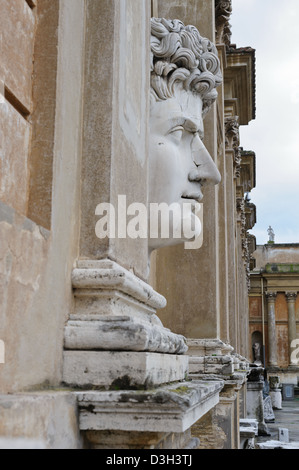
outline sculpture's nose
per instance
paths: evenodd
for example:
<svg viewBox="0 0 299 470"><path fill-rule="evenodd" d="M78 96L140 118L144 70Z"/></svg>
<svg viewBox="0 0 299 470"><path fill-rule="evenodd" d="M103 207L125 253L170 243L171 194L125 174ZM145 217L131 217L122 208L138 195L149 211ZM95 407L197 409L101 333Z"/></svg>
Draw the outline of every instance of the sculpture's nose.
<svg viewBox="0 0 299 470"><path fill-rule="evenodd" d="M189 181L201 182L201 184L211 184L215 185L220 183L221 179L221 175L208 151L200 138L197 134L194 138L191 144L192 159L193 159L196 168L193 169L189 174Z"/></svg>

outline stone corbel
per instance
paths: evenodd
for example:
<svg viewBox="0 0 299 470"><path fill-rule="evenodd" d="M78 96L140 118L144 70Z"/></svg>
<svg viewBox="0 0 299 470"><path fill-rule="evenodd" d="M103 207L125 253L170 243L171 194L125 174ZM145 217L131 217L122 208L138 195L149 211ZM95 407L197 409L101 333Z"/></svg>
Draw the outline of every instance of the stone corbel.
<svg viewBox="0 0 299 470"><path fill-rule="evenodd" d="M246 234L246 223L245 206L245 202L243 197L237 197L236 200L236 207L238 218L238 222L240 223L241 227L241 232L242 238L245 238Z"/></svg>
<svg viewBox="0 0 299 470"><path fill-rule="evenodd" d="M216 32L216 44L224 44L228 47L231 41L231 26L229 22L232 11L232 0L215 0L215 10Z"/></svg>
<svg viewBox="0 0 299 470"><path fill-rule="evenodd" d="M240 176L241 168L241 160L242 160L240 147L239 120L238 115L233 117L226 117L225 122L225 138L226 150L233 152L234 173L234 177L237 178Z"/></svg>
<svg viewBox="0 0 299 470"><path fill-rule="evenodd" d="M226 117L225 122L225 128L226 148L229 149L234 150L239 147L240 141L238 116L233 116L235 117Z"/></svg>

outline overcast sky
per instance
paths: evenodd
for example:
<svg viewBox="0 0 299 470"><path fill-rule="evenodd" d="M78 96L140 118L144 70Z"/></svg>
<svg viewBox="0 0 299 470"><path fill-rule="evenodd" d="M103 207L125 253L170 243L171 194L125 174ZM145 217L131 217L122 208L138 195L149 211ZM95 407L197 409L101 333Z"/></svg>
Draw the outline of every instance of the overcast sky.
<svg viewBox="0 0 299 470"><path fill-rule="evenodd" d="M240 126L240 145L246 150L253 150L256 154L256 187L251 193L251 200L257 207L257 223L251 232L256 236L257 244L267 243L268 239L267 228L271 225L275 234L275 243L299 243L299 26L299 0L233 0L233 12L230 22L232 26L232 42L239 47L251 46L256 50L256 119L247 126Z"/></svg>

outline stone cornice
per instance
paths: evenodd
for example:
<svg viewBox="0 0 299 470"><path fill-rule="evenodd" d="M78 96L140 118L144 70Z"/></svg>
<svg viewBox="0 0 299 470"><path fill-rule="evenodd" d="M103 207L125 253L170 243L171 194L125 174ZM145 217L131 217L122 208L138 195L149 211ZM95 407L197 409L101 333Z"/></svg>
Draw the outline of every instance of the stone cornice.
<svg viewBox="0 0 299 470"><path fill-rule="evenodd" d="M295 274L299 274L299 264L297 263L267 263L265 267L265 272L267 273L280 274L289 274L293 273Z"/></svg>
<svg viewBox="0 0 299 470"><path fill-rule="evenodd" d="M125 431L168 432L184 432L213 407L219 402L219 394L224 384L222 380L207 382L198 381L186 382L169 385L150 390L140 391L116 391L100 392L96 391L82 392L76 392L79 409L79 423L81 431L121 430Z"/></svg>
<svg viewBox="0 0 299 470"><path fill-rule="evenodd" d="M234 45L230 45L230 47L227 51L227 66L224 72L225 94L225 105L231 106L231 100L237 100L235 113L239 116L239 121L240 125L246 125L253 119L255 119L255 112L256 108L255 101L256 88L255 71L255 50L251 48L241 48L237 49Z"/></svg>
<svg viewBox="0 0 299 470"><path fill-rule="evenodd" d="M241 148L240 146L241 162L240 184L243 188L244 193L247 193L254 189L256 185L256 157L255 152L251 151L244 151L242 146Z"/></svg>

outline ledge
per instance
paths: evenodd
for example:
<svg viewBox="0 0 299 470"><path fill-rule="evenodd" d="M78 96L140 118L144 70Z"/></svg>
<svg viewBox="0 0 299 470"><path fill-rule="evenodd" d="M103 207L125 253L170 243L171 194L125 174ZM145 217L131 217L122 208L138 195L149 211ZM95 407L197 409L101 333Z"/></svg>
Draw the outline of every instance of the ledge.
<svg viewBox="0 0 299 470"><path fill-rule="evenodd" d="M75 392L78 398L80 431L86 431L120 430L125 431L168 432L183 433L219 402L219 393L223 386L223 381L211 382L195 381L193 382L182 382L147 391L126 391L104 392L91 391L85 392Z"/></svg>

